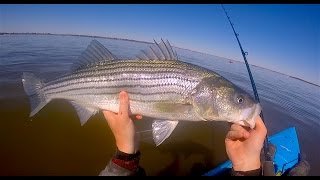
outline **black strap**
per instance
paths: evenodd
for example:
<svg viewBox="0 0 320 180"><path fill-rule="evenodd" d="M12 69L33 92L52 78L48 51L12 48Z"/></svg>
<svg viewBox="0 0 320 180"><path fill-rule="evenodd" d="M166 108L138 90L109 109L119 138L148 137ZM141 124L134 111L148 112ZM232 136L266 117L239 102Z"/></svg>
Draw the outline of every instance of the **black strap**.
<svg viewBox="0 0 320 180"><path fill-rule="evenodd" d="M261 176L262 174L262 169L261 167L259 168L254 170L246 171L236 171L232 168L231 172L231 176Z"/></svg>
<svg viewBox="0 0 320 180"><path fill-rule="evenodd" d="M123 152L118 149L117 149L115 153L114 158L122 160L127 161L135 160L140 158L140 153L141 155L140 151L138 151L134 154L130 154Z"/></svg>

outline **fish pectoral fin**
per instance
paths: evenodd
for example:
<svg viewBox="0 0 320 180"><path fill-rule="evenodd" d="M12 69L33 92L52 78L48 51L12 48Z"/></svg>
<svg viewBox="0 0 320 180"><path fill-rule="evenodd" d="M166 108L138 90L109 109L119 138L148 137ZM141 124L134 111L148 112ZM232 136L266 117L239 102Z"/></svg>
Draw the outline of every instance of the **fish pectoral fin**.
<svg viewBox="0 0 320 180"><path fill-rule="evenodd" d="M91 42L86 49L81 55L75 63L73 64L72 69L73 70L75 70L82 67L87 65L90 64L102 61L109 61L117 59L119 59L113 54L105 47L99 42L96 40L92 40Z"/></svg>
<svg viewBox="0 0 320 180"><path fill-rule="evenodd" d="M161 120L154 120L152 124L152 127L153 139L157 147L158 146L163 142L163 141L169 137L177 125L179 121Z"/></svg>
<svg viewBox="0 0 320 180"><path fill-rule="evenodd" d="M75 109L77 113L80 120L81 126L82 126L87 122L89 118L98 112L98 110L97 109L85 107L73 101L70 102Z"/></svg>
<svg viewBox="0 0 320 180"><path fill-rule="evenodd" d="M136 57L140 59L141 60L178 60L178 58L177 54L173 49L168 40L167 41L163 41L162 38L160 43L158 43L155 41L154 40L155 44L149 47L148 49L142 50L141 51Z"/></svg>

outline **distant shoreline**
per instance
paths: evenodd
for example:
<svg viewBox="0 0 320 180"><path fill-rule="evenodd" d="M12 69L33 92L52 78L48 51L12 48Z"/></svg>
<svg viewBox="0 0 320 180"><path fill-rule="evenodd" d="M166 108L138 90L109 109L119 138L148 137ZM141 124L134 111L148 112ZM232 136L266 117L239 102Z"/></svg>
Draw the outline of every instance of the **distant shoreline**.
<svg viewBox="0 0 320 180"><path fill-rule="evenodd" d="M297 77L291 76L289 74L289 77L302 81L316 86L320 87L320 85L315 84L302 79Z"/></svg>
<svg viewBox="0 0 320 180"><path fill-rule="evenodd" d="M47 35L64 36L72 36L83 37L100 38L110 39L121 40L131 41L136 42L152 44L152 43L144 41L135 40L131 39L120 38L112 37L99 36L91 35L85 35L69 34L63 34L47 33L4 33L0 32L0 35Z"/></svg>
<svg viewBox="0 0 320 180"><path fill-rule="evenodd" d="M71 36L84 37L97 38L101 38L118 40L122 40L136 42L142 43L153 44L150 42L142 41L138 40L122 38L110 37L103 36L87 35L69 34L65 34L47 33L14 33L0 32L0 35L46 35L65 36ZM320 85L304 80L300 78L289 75L266 68L257 65L249 64L252 66L257 67L268 70L274 72L291 77L292 78L305 82L309 84L314 85L320 87ZM227 58L210 54L196 51L184 48L180 48L179 46L179 49L182 49L202 54L215 56L218 57L229 60L229 61L243 63L243 62Z"/></svg>

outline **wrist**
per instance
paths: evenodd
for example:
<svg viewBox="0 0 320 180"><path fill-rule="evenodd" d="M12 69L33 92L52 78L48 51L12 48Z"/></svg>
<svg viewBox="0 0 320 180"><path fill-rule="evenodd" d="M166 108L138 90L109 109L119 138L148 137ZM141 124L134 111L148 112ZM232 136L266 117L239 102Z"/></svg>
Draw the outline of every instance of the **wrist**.
<svg viewBox="0 0 320 180"><path fill-rule="evenodd" d="M128 142L116 141L116 143L117 149L125 153L130 154L135 154L137 151L134 144L130 142Z"/></svg>
<svg viewBox="0 0 320 180"><path fill-rule="evenodd" d="M260 158L254 158L252 159L245 159L241 161L237 162L232 162L233 165L233 169L236 171L250 171L255 170L260 168L261 166Z"/></svg>

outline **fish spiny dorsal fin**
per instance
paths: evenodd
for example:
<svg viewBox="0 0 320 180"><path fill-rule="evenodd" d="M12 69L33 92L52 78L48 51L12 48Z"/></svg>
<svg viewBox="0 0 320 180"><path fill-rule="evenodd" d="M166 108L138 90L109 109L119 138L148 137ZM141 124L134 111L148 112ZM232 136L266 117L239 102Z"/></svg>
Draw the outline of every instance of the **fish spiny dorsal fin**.
<svg viewBox="0 0 320 180"><path fill-rule="evenodd" d="M148 49L142 50L141 51L136 57L140 59L141 60L178 60L177 54L175 53L174 53L173 49L168 40L166 42L161 39L161 41L162 42L158 43L154 40L154 45L150 46Z"/></svg>
<svg viewBox="0 0 320 180"><path fill-rule="evenodd" d="M86 49L81 55L78 59L73 65L72 69L74 70L82 67L96 62L105 61L110 61L118 58L113 54L105 47L99 42L96 40L92 40L91 42Z"/></svg>
<svg viewBox="0 0 320 180"><path fill-rule="evenodd" d="M166 50L165 52L163 48L162 47L164 46L161 46L154 40L156 46L154 47L156 47L160 50L162 58L163 56L165 61L166 59L166 53L165 55Z"/></svg>
<svg viewBox="0 0 320 180"><path fill-rule="evenodd" d="M166 42L166 46L171 48L169 48L169 50L172 58L173 57L177 59L175 60L179 60L178 56L176 52L177 51L173 51L172 47L168 40Z"/></svg>

